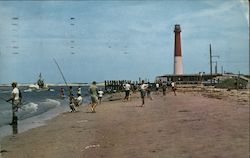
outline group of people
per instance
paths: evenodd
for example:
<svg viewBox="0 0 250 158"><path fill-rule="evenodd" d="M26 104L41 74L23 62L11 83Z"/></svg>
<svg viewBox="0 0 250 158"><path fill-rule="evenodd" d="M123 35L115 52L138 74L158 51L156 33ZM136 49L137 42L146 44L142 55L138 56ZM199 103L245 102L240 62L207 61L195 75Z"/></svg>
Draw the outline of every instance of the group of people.
<svg viewBox="0 0 250 158"><path fill-rule="evenodd" d="M97 86L95 81L90 85L89 90L89 92L91 100L91 112L93 113L97 112L95 111L97 104L101 104L103 95L105 93L100 89L98 90ZM73 93L73 89L72 86L69 86L69 102L70 112L77 112L77 107L78 107L83 103L83 99L81 95L81 87L79 86L77 90L77 97L74 97ZM61 89L61 96L65 97L64 93L64 89L62 87Z"/></svg>
<svg viewBox="0 0 250 158"><path fill-rule="evenodd" d="M163 82L163 83L160 81L156 83L156 94L159 94L159 89L162 88L163 97L164 96L166 95L167 85L168 87L167 82ZM176 84L173 80L170 84L172 90L175 96L176 96L176 92L177 88L176 89Z"/></svg>
<svg viewBox="0 0 250 158"><path fill-rule="evenodd" d="M83 100L82 96L81 95L81 87L79 86L77 90L77 97L74 97L73 90L72 86L69 86L69 102L70 112L77 112L77 108L82 104ZM61 96L64 96L64 91L65 90L61 89Z"/></svg>
<svg viewBox="0 0 250 158"><path fill-rule="evenodd" d="M148 83L145 83L144 79L143 81L142 79L141 83L138 88L139 88L140 93L142 101L142 103L140 107L143 107L145 103L145 96L147 96L150 100L154 100L153 99L151 95L151 91L153 90L152 83L151 85L148 81ZM160 88L162 88L163 96L167 95L166 94L167 87L167 83L163 82L165 83L160 82L156 82L155 87L156 94L158 95L159 93ZM123 87L125 92L125 96L123 100L124 101L129 101L130 99L130 92L131 86L129 82L128 82L123 85ZM176 96L176 86L175 82L171 82L171 86L172 90L173 91L175 96Z"/></svg>
<svg viewBox="0 0 250 158"><path fill-rule="evenodd" d="M17 118L16 113L18 109L21 104L22 97L20 89L17 88L17 82L14 82L11 84L13 89L11 97L7 100L5 101L10 102L11 100L12 108L12 124L17 122ZM93 113L97 112L95 110L98 103L101 104L103 95L105 93L100 89L99 91L98 89L95 81L93 81L89 88L89 92L91 100L91 106L90 108L92 113ZM77 90L77 95L78 96L74 97L73 90L72 86L69 86L69 102L70 112L76 112L78 107L83 103L82 93L81 91L81 87L79 86ZM142 101L141 107L143 107L145 103L145 96L148 96L152 101L151 90L152 92L152 87L150 83L146 83L143 79L140 85L139 84L139 89ZM127 82L124 86L125 93L124 102L125 100L129 101L130 99L130 94L131 86L129 82ZM166 91L167 87L166 83L158 83L158 81L155 85L156 94L157 94L161 86L163 94L164 95L166 95ZM175 96L176 94L176 86L175 81L171 83L172 90L174 93ZM60 97L65 98L64 88L61 88L61 92Z"/></svg>
<svg viewBox="0 0 250 158"><path fill-rule="evenodd" d="M18 120L16 113L20 107L21 106L22 98L22 94L20 90L17 86L17 82L13 82L11 83L12 89L11 96L10 98L6 100L3 98L6 102L9 102L12 106L12 122L9 124L12 125L17 124L17 120ZM104 92L100 89L99 91L97 88L95 80L89 88L89 91L91 99L91 112L94 113L95 111L95 109L98 103L101 104L102 99ZM78 87L76 97L74 97L73 90L72 86L69 86L69 93L68 98L69 96L69 102L70 112L76 112L78 107L83 103L81 88L80 86ZM64 88L61 88L60 93L60 97L64 98L66 97L65 95Z"/></svg>

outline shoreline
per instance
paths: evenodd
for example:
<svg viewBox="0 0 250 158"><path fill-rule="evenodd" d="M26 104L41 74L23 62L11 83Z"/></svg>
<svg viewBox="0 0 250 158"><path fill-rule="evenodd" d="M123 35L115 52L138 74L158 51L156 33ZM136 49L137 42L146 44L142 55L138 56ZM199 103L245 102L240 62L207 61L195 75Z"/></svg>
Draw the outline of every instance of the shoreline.
<svg viewBox="0 0 250 158"><path fill-rule="evenodd" d="M172 154L172 156L189 155L194 156L205 157L202 152L212 151L219 156L224 152L221 147L229 148L233 151L228 151L229 154L224 153L225 157L232 154L240 158L246 153L247 127L249 110L248 103L238 105L237 102L230 102L227 100L211 98L198 95L198 93L188 93L178 92L176 98L171 92L165 97L153 95L154 101L146 100L146 104L144 108L137 107L141 102L139 98L139 94L133 94L130 102L122 102L123 97L123 93L116 94L111 98L106 98L107 100L97 107L97 114L88 113L88 106L84 106L80 107L80 112L74 113L63 113L47 121L45 126L34 128L22 133L4 138L3 146L1 150L7 150L1 154L5 157L13 157L16 152L20 153L20 157L70 157L131 157L163 156L166 154ZM185 135L184 142L185 148L177 141L181 135ZM216 144L217 138L220 138L226 136L229 138ZM241 146L232 147L229 142L236 142ZM199 137L198 144L191 143L193 139L197 141ZM172 143L176 146L175 147L165 146ZM199 148L197 145L207 146L207 148ZM38 151L39 148L47 152L45 153ZM222 121L219 127L217 124L219 120ZM238 130L232 130L236 125ZM215 143L215 148L209 145ZM237 137L230 137L231 133ZM194 100L185 100L190 97ZM43 140L38 139L37 137L43 137ZM208 116L206 111L211 111ZM184 154L179 149L185 150ZM207 142L210 136L211 142ZM208 153L207 157L213 156ZM107 101L113 98L114 101ZM237 113L242 113L239 117ZM161 116L166 116L166 120ZM162 135L164 139L163 138L156 135ZM136 146L137 142L141 146ZM219 147L220 151L215 149ZM31 147L32 151L28 152ZM238 142L239 138L242 142ZM230 122L234 125L228 124ZM178 131L181 129L185 131Z"/></svg>
<svg viewBox="0 0 250 158"><path fill-rule="evenodd" d="M90 83L69 83L66 85L65 83L55 83L57 84L52 83L48 83L45 85L53 87L58 87L62 86L66 87L67 85L69 86L82 86L82 87L86 86L90 86L92 84ZM28 87L30 85L34 85L34 83L18 83L18 87ZM0 84L0 87L11 87L11 83L6 83L8 84ZM104 86L104 82L100 82L96 84L98 85L96 86Z"/></svg>

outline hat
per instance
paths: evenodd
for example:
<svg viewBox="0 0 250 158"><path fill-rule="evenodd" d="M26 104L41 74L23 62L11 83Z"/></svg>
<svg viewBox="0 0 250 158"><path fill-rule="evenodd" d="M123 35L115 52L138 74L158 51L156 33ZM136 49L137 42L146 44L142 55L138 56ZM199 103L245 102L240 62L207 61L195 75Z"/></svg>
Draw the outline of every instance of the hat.
<svg viewBox="0 0 250 158"><path fill-rule="evenodd" d="M17 82L15 81L13 81L11 85L13 85L17 86Z"/></svg>

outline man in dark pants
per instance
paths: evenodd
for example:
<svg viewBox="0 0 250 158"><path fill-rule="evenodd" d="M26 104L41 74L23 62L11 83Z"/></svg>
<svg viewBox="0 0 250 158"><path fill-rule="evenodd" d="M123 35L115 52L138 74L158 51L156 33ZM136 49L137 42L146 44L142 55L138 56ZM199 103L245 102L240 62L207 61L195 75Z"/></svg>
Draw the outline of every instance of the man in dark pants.
<svg viewBox="0 0 250 158"><path fill-rule="evenodd" d="M19 90L17 87L17 83L15 82L12 83L12 89L13 87L12 93L10 99L6 100L7 102L12 101L12 122L9 124L11 125L17 124L18 117L17 119L16 113L18 109L18 107L20 104L20 100L21 98L19 96L20 91Z"/></svg>

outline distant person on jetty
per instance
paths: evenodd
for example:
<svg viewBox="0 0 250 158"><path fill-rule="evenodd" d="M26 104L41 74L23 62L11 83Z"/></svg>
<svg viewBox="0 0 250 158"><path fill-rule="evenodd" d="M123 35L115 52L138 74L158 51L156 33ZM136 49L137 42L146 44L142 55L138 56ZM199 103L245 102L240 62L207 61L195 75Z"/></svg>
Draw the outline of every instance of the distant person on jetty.
<svg viewBox="0 0 250 158"><path fill-rule="evenodd" d="M98 96L99 104L101 104L102 100L102 99L104 92L100 89L98 92Z"/></svg>
<svg viewBox="0 0 250 158"><path fill-rule="evenodd" d="M91 87L90 85L89 91L91 98L91 112L94 113L95 113L95 109L97 105L98 101L97 92L97 88L96 83L97 82L93 81Z"/></svg>
<svg viewBox="0 0 250 158"><path fill-rule="evenodd" d="M60 97L63 98L65 98L64 89L62 86L60 92Z"/></svg>
<svg viewBox="0 0 250 158"><path fill-rule="evenodd" d="M125 90L125 96L123 100L123 101L127 100L128 102L130 94L130 89L131 87L129 83L128 82L123 86Z"/></svg>
<svg viewBox="0 0 250 158"><path fill-rule="evenodd" d="M173 90L175 97L176 95L176 91L177 87L176 89L176 84L173 80L173 82L171 82L172 92Z"/></svg>
<svg viewBox="0 0 250 158"><path fill-rule="evenodd" d="M142 82L140 86L140 91L141 95L142 103L141 107L143 107L145 103L145 98L147 86L148 85L144 83L144 80L142 80Z"/></svg>
<svg viewBox="0 0 250 158"><path fill-rule="evenodd" d="M20 99L21 99L20 96L20 91L17 87L17 82L12 82L12 84L11 84L13 89L11 95L11 97L7 100L6 100L7 102L12 101L12 122L9 124L12 125L17 124L17 118L16 113L18 110L19 105L21 104Z"/></svg>
<svg viewBox="0 0 250 158"><path fill-rule="evenodd" d="M73 94L73 90L72 86L69 86L69 97L73 97L74 95Z"/></svg>

